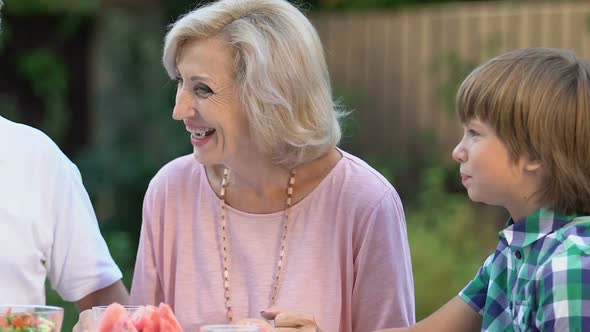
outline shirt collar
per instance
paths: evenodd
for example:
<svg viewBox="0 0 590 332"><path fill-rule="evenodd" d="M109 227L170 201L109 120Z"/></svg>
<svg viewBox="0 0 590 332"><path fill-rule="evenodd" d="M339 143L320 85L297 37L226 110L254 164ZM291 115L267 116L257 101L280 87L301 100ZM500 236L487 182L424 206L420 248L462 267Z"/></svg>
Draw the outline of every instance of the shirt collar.
<svg viewBox="0 0 590 332"><path fill-rule="evenodd" d="M556 213L547 209L541 208L523 219L517 222L510 218L507 223L507 227L502 231L499 234L500 239L504 238L507 242L507 245L514 249L519 249L525 247L557 230L577 217L576 215L567 215Z"/></svg>

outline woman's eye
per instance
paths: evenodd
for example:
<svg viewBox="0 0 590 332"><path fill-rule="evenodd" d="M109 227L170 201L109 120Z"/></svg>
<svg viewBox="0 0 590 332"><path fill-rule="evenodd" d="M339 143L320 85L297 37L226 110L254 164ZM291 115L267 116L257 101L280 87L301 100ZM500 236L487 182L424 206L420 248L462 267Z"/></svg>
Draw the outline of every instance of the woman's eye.
<svg viewBox="0 0 590 332"><path fill-rule="evenodd" d="M178 77L175 78L175 79L177 83L178 86L182 86L183 85L183 81L182 78Z"/></svg>
<svg viewBox="0 0 590 332"><path fill-rule="evenodd" d="M476 131L472 129L468 129L468 135L471 136L479 136L479 133Z"/></svg>
<svg viewBox="0 0 590 332"><path fill-rule="evenodd" d="M209 87L208 86L203 84L198 84L200 85L195 86L194 90L197 95L204 98L209 97L212 93L213 95L213 90Z"/></svg>

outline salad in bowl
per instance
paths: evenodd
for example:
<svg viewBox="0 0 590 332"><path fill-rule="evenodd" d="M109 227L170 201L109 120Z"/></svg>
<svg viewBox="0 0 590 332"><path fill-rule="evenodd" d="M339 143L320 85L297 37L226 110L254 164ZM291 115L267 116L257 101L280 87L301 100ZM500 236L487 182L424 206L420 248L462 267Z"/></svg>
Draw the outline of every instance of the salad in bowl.
<svg viewBox="0 0 590 332"><path fill-rule="evenodd" d="M0 305L0 332L60 332L64 314L63 308L52 306L18 305Z"/></svg>

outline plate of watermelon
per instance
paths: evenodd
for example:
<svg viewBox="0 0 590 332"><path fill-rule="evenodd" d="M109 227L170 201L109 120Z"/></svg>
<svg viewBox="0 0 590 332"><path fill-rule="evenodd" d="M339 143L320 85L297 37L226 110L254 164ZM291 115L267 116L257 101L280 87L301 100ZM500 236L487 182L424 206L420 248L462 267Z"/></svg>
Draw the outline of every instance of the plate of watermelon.
<svg viewBox="0 0 590 332"><path fill-rule="evenodd" d="M60 332L64 314L63 308L51 306L17 305L0 305L0 332L7 332Z"/></svg>
<svg viewBox="0 0 590 332"><path fill-rule="evenodd" d="M114 303L106 308L100 317L97 322L97 332L184 332L170 307L166 304L162 303L158 306L154 306L150 305L133 307L132 311L120 304Z"/></svg>

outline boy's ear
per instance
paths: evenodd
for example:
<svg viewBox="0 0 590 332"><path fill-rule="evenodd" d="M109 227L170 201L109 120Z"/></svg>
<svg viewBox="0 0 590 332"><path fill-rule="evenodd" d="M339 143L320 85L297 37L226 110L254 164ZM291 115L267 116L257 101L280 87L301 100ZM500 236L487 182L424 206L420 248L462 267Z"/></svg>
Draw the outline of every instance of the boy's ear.
<svg viewBox="0 0 590 332"><path fill-rule="evenodd" d="M540 170L543 166L543 162L539 159L532 159L528 157L524 157L524 170L528 171L529 172L534 172Z"/></svg>

